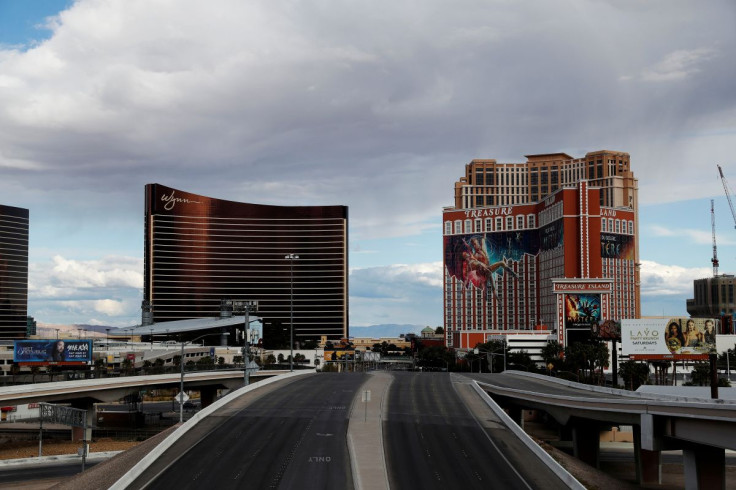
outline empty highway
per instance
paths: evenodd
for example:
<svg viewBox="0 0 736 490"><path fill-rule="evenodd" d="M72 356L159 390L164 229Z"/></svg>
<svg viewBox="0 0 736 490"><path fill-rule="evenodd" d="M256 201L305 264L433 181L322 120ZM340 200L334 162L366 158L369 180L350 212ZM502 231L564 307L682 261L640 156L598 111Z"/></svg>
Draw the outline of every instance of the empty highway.
<svg viewBox="0 0 736 490"><path fill-rule="evenodd" d="M246 488L352 488L353 484L346 442L346 435L349 412L353 398L365 378L363 374L337 374L325 373L306 377L281 388L272 390L246 406L232 409L216 417L211 416L197 426L198 441L188 437L171 447L158 462L136 481L132 488L164 489L194 487L226 489Z"/></svg>
<svg viewBox="0 0 736 490"><path fill-rule="evenodd" d="M376 425L365 424L366 407L361 400L361 387L369 378L368 374L321 373L280 380L239 397L201 420L172 445L126 488L156 489L206 487L221 488L355 488L358 482L362 488L421 489L445 489L460 485L466 488L561 489L569 487L507 428L474 390L468 377L446 373L394 372L372 377ZM350 421L351 447L346 441ZM351 423L351 408L357 406ZM349 447L355 448L352 461ZM377 459L386 465L375 465Z"/></svg>
<svg viewBox="0 0 736 490"><path fill-rule="evenodd" d="M466 378L445 373L408 373L396 372L388 398L387 419L384 423L384 437L390 489L445 489L460 485L464 488L545 489L568 488L496 418L471 389ZM479 420L466 408L466 403L479 415Z"/></svg>

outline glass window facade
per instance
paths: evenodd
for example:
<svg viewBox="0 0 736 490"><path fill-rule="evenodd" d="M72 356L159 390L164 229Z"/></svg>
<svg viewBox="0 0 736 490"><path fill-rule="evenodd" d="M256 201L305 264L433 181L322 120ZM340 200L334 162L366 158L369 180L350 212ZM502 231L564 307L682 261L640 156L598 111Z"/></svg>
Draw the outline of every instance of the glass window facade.
<svg viewBox="0 0 736 490"><path fill-rule="evenodd" d="M28 288L28 246L29 224L29 211L25 209L0 205L0 339L21 339L26 337Z"/></svg>
<svg viewBox="0 0 736 490"><path fill-rule="evenodd" d="M219 316L221 299L258 300L258 316L264 319L264 330L277 327L289 328L291 316L292 274L293 278L294 341L320 338L324 335L333 340L348 336L347 237L347 206L312 206L290 207L258 205L210 198L180 191L157 184L148 184L146 188L146 238L144 299L152 305L154 322ZM289 253L299 256L293 262L285 258Z"/></svg>

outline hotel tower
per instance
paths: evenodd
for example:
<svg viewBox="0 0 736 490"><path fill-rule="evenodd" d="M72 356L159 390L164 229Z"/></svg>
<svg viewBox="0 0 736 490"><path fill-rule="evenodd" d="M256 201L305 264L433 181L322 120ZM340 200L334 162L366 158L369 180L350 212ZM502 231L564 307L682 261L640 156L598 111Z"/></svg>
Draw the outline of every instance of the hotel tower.
<svg viewBox="0 0 736 490"><path fill-rule="evenodd" d="M630 168L630 158L627 153L595 150L578 159L563 153L528 155L525 163L502 163L492 159L476 159L465 165L465 174L454 184L454 205L443 210L444 291L444 322L447 346L457 348L471 348L498 335L523 332L554 333L563 344L589 332L591 325L608 319L639 318L640 312L637 182Z"/></svg>

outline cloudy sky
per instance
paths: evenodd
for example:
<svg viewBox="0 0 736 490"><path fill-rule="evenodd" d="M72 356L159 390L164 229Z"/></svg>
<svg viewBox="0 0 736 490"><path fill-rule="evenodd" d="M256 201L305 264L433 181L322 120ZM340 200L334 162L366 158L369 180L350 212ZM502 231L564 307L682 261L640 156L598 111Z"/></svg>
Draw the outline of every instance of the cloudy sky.
<svg viewBox="0 0 736 490"><path fill-rule="evenodd" d="M639 182L643 309L644 315L684 315L693 279L711 275L710 199L715 199L721 272L736 273L736 231L715 164L736 184L736 5L732 0L697 2L686 0L464 0L448 1L266 0L0 0L0 203L31 210L29 314L44 323L83 323L125 326L139 322L142 281L144 184L155 182L198 194L245 202L284 205L347 205L350 209L350 323L355 326L388 323L441 325L441 209L453 203L453 184L473 157L520 163L526 154L563 151L577 157L602 148L629 152Z"/></svg>

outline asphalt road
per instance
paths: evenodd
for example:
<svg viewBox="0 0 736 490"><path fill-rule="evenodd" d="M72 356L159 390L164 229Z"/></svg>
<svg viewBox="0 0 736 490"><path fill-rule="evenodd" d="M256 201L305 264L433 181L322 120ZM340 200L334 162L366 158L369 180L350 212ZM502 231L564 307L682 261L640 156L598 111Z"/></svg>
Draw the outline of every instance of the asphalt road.
<svg viewBox="0 0 736 490"><path fill-rule="evenodd" d="M13 466L8 466L0 468L0 488L7 486L14 486L18 488L22 482L34 482L45 479L56 480L78 474L81 470L81 458L79 461L69 462L58 462L46 464L33 464ZM87 461L86 466L87 470L100 462L99 461Z"/></svg>
<svg viewBox="0 0 736 490"><path fill-rule="evenodd" d="M388 405L384 429L384 446L386 451L389 482L392 490L465 488L542 489L568 488L549 469L491 414L484 412L483 420L477 420L462 401L470 388L465 379L445 373L407 373L395 372L388 398ZM452 379L459 383L454 387Z"/></svg>
<svg viewBox="0 0 736 490"><path fill-rule="evenodd" d="M350 407L357 390L365 379L364 374L341 374L323 373L304 378L284 389L275 390L236 412L218 418L216 414L207 417L208 422L202 425L202 438L196 443L189 442L190 448L175 445L161 457L151 472L160 472L146 489L197 488L237 489L242 488L353 488L353 483L346 441L346 434ZM140 489L151 478L149 473L132 486Z"/></svg>

